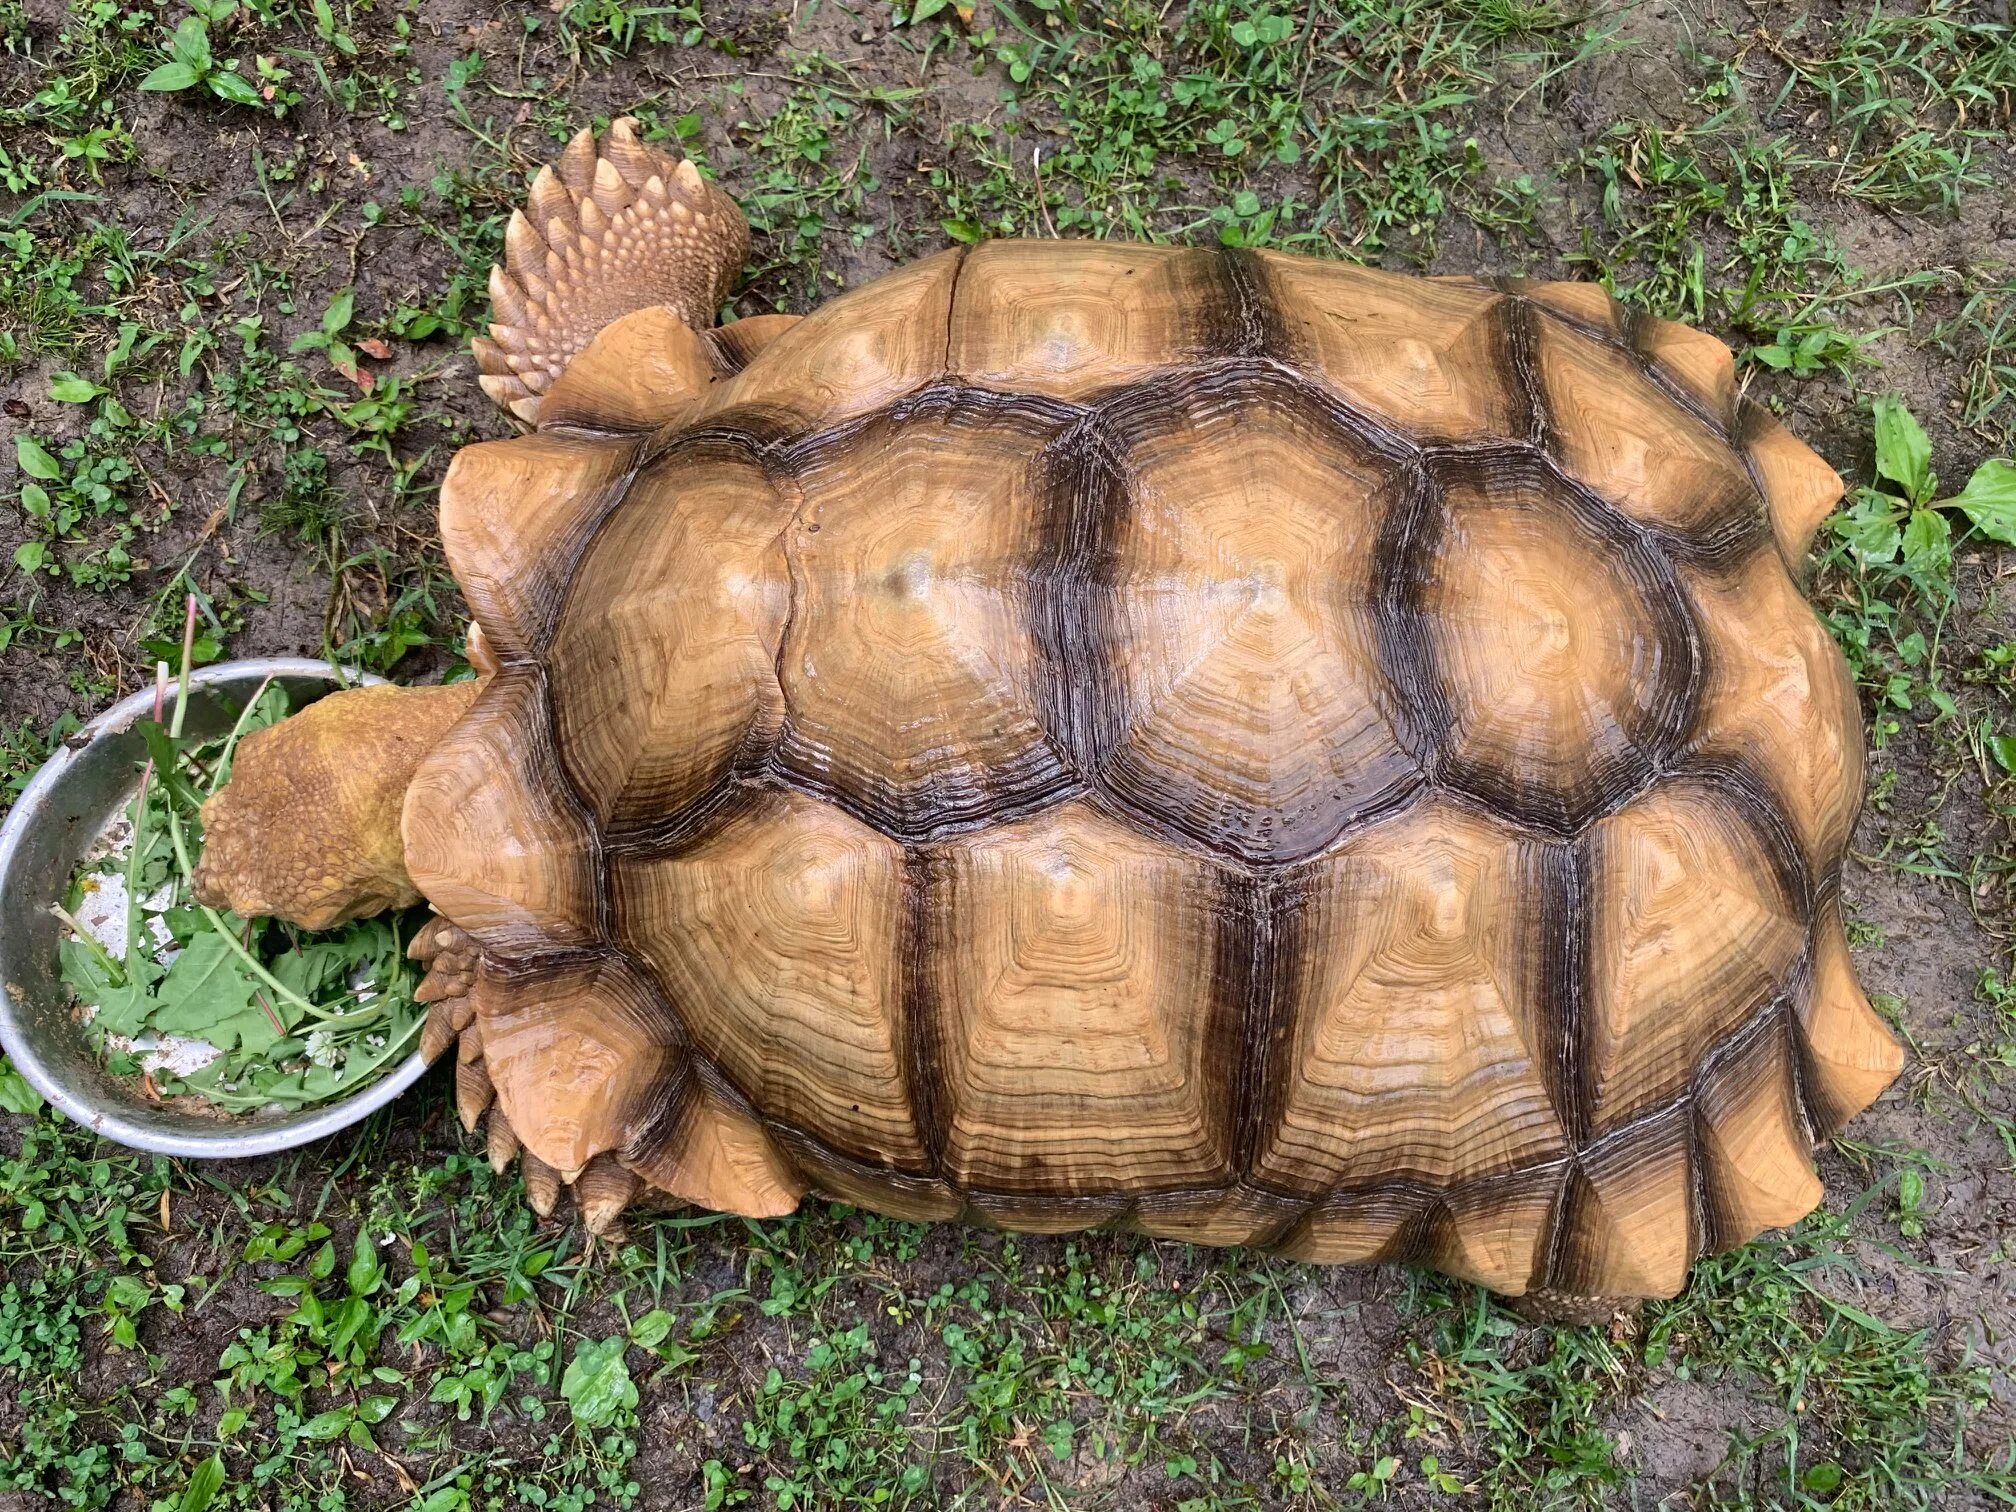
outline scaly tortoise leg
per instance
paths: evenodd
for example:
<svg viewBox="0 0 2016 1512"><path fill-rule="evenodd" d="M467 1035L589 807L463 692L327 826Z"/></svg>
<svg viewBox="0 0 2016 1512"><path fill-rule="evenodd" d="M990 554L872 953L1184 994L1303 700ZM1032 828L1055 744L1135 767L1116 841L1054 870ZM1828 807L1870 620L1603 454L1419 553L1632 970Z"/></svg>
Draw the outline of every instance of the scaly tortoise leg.
<svg viewBox="0 0 2016 1512"><path fill-rule="evenodd" d="M420 1047L430 1063L456 1047L456 1107L465 1131L473 1134L481 1123L486 1126L487 1155L494 1172L501 1176L517 1157L529 1203L542 1219L553 1216L563 1184L572 1188L582 1221L592 1235L614 1238L621 1232L620 1216L636 1195L641 1183L611 1152L597 1155L577 1172L563 1173L524 1148L499 1106L483 1056L481 1025L476 1015L474 994L480 952L473 937L444 918L436 917L423 926L408 945L408 955L428 968L414 996L429 1007Z"/></svg>
<svg viewBox="0 0 2016 1512"><path fill-rule="evenodd" d="M1642 1306L1643 1298L1590 1296L1537 1286L1521 1295L1502 1299L1511 1310L1532 1323L1593 1326L1606 1324L1619 1314L1634 1315Z"/></svg>
<svg viewBox="0 0 2016 1512"><path fill-rule="evenodd" d="M543 399L573 361L607 328L638 312L660 310L696 334L711 327L749 252L749 229L733 199L704 179L690 161L674 158L637 140L635 120L617 118L598 145L590 129L575 135L557 162L535 176L525 209L514 212L507 227L505 260L490 273L493 324L488 338L473 342L483 388L499 405L528 424L539 424ZM654 332L645 338L645 350L660 344Z"/></svg>

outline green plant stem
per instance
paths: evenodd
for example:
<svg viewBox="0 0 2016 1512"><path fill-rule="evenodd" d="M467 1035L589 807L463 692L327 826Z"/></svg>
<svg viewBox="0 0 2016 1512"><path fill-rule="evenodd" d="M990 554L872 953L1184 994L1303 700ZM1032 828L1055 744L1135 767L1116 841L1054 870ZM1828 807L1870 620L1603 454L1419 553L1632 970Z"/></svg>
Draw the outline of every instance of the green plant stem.
<svg viewBox="0 0 2016 1512"><path fill-rule="evenodd" d="M274 680L269 676L261 684L243 708L227 738L213 770L209 792L214 795L226 779L237 744L244 733L261 699Z"/></svg>
<svg viewBox="0 0 2016 1512"><path fill-rule="evenodd" d="M196 618L196 601L193 594L188 596L177 693L170 729L171 736L179 739L182 733L190 687L191 666Z"/></svg>

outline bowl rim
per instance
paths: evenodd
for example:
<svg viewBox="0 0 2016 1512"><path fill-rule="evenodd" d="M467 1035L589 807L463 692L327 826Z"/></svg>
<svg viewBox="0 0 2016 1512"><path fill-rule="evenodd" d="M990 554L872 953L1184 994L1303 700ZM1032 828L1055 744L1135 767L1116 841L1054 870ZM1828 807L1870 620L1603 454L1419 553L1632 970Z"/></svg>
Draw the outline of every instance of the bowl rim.
<svg viewBox="0 0 2016 1512"><path fill-rule="evenodd" d="M201 1158L237 1158L274 1153L307 1144L356 1123L396 1098L427 1072L428 1063L419 1051L351 1097L285 1116L226 1120L188 1118L186 1128L168 1129L134 1117L114 1098L74 1086L36 1047L12 992L0 987L0 1047L14 1067L49 1104L81 1126L127 1147L166 1155ZM62 743L35 773L0 823L0 880L9 876L16 856L38 823L53 822L64 777L91 745L126 732L136 720L152 713L154 692L150 686L110 706ZM321 681L335 688L384 684L385 677L317 658L263 656L215 663L191 670L191 688L279 677ZM21 905L0 897L0 915L13 916Z"/></svg>

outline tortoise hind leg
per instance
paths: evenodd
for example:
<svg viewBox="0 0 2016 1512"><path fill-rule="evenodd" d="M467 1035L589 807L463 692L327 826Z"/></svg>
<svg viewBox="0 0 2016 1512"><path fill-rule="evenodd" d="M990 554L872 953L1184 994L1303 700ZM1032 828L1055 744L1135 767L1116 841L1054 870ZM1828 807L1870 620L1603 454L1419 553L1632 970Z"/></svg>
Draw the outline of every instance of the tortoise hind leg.
<svg viewBox="0 0 2016 1512"><path fill-rule="evenodd" d="M634 120L619 117L598 146L591 130L578 133L553 167L541 168L524 209L513 213L507 229L505 260L490 273L493 318L489 337L473 343L483 387L502 407L529 424L537 424L541 399L571 361L606 327L627 314L659 306L695 331L708 329L747 257L750 232L733 199L702 178L691 162L672 158L637 140Z"/></svg>

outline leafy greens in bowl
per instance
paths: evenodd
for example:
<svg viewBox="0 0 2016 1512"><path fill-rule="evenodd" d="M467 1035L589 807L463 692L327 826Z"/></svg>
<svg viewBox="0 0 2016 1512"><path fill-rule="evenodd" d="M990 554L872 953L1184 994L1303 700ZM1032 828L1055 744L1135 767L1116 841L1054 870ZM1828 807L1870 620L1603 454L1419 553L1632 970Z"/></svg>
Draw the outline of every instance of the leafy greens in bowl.
<svg viewBox="0 0 2016 1512"><path fill-rule="evenodd" d="M424 1010L412 997L420 975L403 951L426 911L364 919L314 934L271 920L248 921L195 902L190 881L201 848L200 805L226 781L239 739L293 712L286 688L269 680L223 735L185 736L157 718L135 722L148 754L134 798L106 834L102 854L79 869L60 914L70 931L61 943L61 974L81 1008L86 1039L114 1074L137 1077L142 1096L195 1098L220 1113L313 1106L367 1085L416 1045Z"/></svg>
<svg viewBox="0 0 2016 1512"><path fill-rule="evenodd" d="M162 888L194 867L202 842L194 807L217 777L224 742L243 717L249 729L269 682L295 709L337 687L380 680L305 658L268 658L196 667L157 704L156 690L136 694L98 716L53 752L0 823L0 1046L31 1094L107 1137L137 1148L191 1157L240 1157L295 1147L355 1123L411 1086L427 1069L404 1025L417 1020L403 947L416 920L390 918L316 935L218 914L216 923ZM154 836L128 889L126 843L142 770L154 788L160 765L145 736L148 723L171 728L179 705L192 761L171 767L191 791L149 800L146 826ZM206 960L241 1000L222 1020L244 1025L257 1013L272 1041L259 1051L260 1027L250 1024L255 1068L243 1035L216 1049L177 1029L195 1026L209 999L190 989ZM127 969L128 899L138 897L143 956ZM90 1025L110 1001L102 1055ZM113 1029L136 1012L149 1017L136 1035ZM217 937L177 975L177 965L205 935ZM169 801L189 859L176 856ZM235 942L284 990L246 965ZM292 998L301 998L333 1019L305 1011Z"/></svg>

